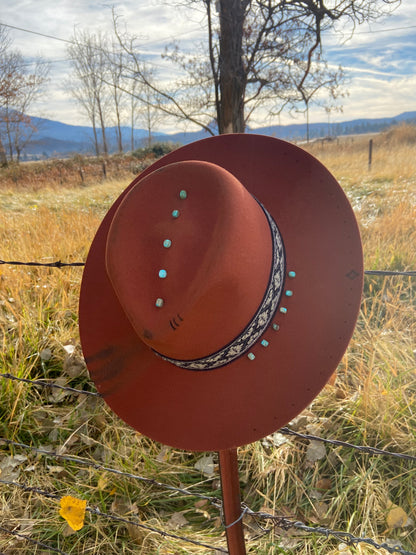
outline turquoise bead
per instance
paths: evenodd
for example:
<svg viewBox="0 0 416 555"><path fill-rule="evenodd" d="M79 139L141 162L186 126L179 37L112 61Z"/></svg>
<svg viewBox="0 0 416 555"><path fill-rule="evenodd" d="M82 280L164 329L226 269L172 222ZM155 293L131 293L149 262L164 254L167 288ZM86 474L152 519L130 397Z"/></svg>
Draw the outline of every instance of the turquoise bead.
<svg viewBox="0 0 416 555"><path fill-rule="evenodd" d="M164 303L164 300L161 298L157 298L155 303L156 307L160 308L163 307Z"/></svg>
<svg viewBox="0 0 416 555"><path fill-rule="evenodd" d="M178 218L180 213L179 214L179 210L173 210L172 213L173 218Z"/></svg>
<svg viewBox="0 0 416 555"><path fill-rule="evenodd" d="M274 322L272 326L273 330L278 331L280 327L279 326L279 325L275 323Z"/></svg>
<svg viewBox="0 0 416 555"><path fill-rule="evenodd" d="M286 314L287 312L287 308L283 307L279 307L281 308L279 309L281 313Z"/></svg>
<svg viewBox="0 0 416 555"><path fill-rule="evenodd" d="M286 290L285 293L286 296L289 297L293 296L293 291L289 290Z"/></svg>
<svg viewBox="0 0 416 555"><path fill-rule="evenodd" d="M263 339L261 342L261 345L265 347L266 347L270 344L269 343L268 341Z"/></svg>
<svg viewBox="0 0 416 555"><path fill-rule="evenodd" d="M294 271L289 271L288 274L288 276L292 278L296 277L296 272Z"/></svg>
<svg viewBox="0 0 416 555"><path fill-rule="evenodd" d="M179 194L181 200L182 199L186 199L187 197L187 191L185 190L181 190Z"/></svg>
<svg viewBox="0 0 416 555"><path fill-rule="evenodd" d="M170 248L172 243L171 240L167 239L166 238L163 242L163 246L166 248Z"/></svg>
<svg viewBox="0 0 416 555"><path fill-rule="evenodd" d="M248 356L249 360L253 360L255 359L255 355L254 354L250 352L249 354L248 352L247 358Z"/></svg>
<svg viewBox="0 0 416 555"><path fill-rule="evenodd" d="M162 269L160 270L159 271L159 277L163 279L167 277L167 271L163 269Z"/></svg>

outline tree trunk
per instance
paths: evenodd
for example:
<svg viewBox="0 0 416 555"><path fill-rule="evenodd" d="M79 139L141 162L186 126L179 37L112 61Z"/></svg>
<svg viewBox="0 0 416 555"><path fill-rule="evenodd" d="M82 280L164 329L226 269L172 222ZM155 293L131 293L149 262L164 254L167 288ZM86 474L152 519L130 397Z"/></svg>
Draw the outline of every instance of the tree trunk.
<svg viewBox="0 0 416 555"><path fill-rule="evenodd" d="M8 162L6 154L2 140L0 139L0 166L6 167L8 164Z"/></svg>
<svg viewBox="0 0 416 555"><path fill-rule="evenodd" d="M97 109L100 122L102 138L104 156L107 157L108 155L108 147L106 135L106 129L104 119L103 109L102 108L100 99L97 99Z"/></svg>
<svg viewBox="0 0 416 555"><path fill-rule="evenodd" d="M219 133L243 133L245 128L244 113L245 76L242 47L244 12L242 0L220 0L220 47L219 68L221 103L220 110Z"/></svg>

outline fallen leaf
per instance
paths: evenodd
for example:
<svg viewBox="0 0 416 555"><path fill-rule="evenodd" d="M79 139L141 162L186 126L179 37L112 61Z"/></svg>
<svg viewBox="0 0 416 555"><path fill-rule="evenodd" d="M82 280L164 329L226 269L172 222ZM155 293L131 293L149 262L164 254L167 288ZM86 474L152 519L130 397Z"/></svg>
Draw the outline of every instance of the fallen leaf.
<svg viewBox="0 0 416 555"><path fill-rule="evenodd" d="M338 546L338 555L352 555L352 553L349 548L347 544L343 543L340 543Z"/></svg>
<svg viewBox="0 0 416 555"><path fill-rule="evenodd" d="M64 350L70 355L72 355L75 351L76 347L72 344L66 344L68 345L63 345Z"/></svg>
<svg viewBox="0 0 416 555"><path fill-rule="evenodd" d="M331 479L327 478L321 478L316 482L316 486L315 486L317 490L321 490L325 491L331 489L332 485L332 483Z"/></svg>
<svg viewBox="0 0 416 555"><path fill-rule="evenodd" d="M86 506L86 500L82 500L71 496L63 496L60 501L60 507L59 514L66 520L68 524L74 531L78 531L83 527L85 518Z"/></svg>
<svg viewBox="0 0 416 555"><path fill-rule="evenodd" d="M214 470L215 466L214 463L214 459L212 455L205 455L195 463L194 468L202 472L205 476L210 477L214 474Z"/></svg>
<svg viewBox="0 0 416 555"><path fill-rule="evenodd" d="M284 444L289 442L289 438L286 436L278 432L276 432L266 437L262 440L262 444L266 447L274 446L275 447L279 447Z"/></svg>
<svg viewBox="0 0 416 555"><path fill-rule="evenodd" d="M48 468L49 473L54 474L60 474L64 472L65 472L65 468L61 466L57 465L47 465L47 470Z"/></svg>
<svg viewBox="0 0 416 555"><path fill-rule="evenodd" d="M76 534L76 530L74 530L70 527L68 523L65 526L65 527L62 532L63 536L66 537Z"/></svg>
<svg viewBox="0 0 416 555"><path fill-rule="evenodd" d="M86 365L84 359L78 355L74 352L73 352L66 355L63 364L63 371L72 378L78 377L82 375L86 375L87 371L86 370Z"/></svg>
<svg viewBox="0 0 416 555"><path fill-rule="evenodd" d="M326 449L324 444L318 441L311 440L307 448L306 455L306 461L311 462L315 462L322 459L322 458L326 457Z"/></svg>
<svg viewBox="0 0 416 555"><path fill-rule="evenodd" d="M184 517L183 512L175 512L177 513L173 513L169 520L168 519L167 526L171 529L177 529L182 527L188 524L188 520Z"/></svg>
<svg viewBox="0 0 416 555"><path fill-rule="evenodd" d="M97 485L98 489L101 491L105 490L108 484L109 479L107 474L101 474L98 480Z"/></svg>
<svg viewBox="0 0 416 555"><path fill-rule="evenodd" d="M51 349L47 348L46 348L41 351L40 351L39 355L41 359L43 362L48 361L50 360L52 356L52 352Z"/></svg>
<svg viewBox="0 0 416 555"><path fill-rule="evenodd" d="M170 451L170 448L167 446L163 445L161 448L161 449L156 458L157 461L160 462L166 462L168 458L168 455Z"/></svg>
<svg viewBox="0 0 416 555"><path fill-rule="evenodd" d="M0 473L3 480L15 481L18 477L21 469L18 467L28 460L25 455L16 455L14 456L8 456L3 458L0 463Z"/></svg>
<svg viewBox="0 0 416 555"><path fill-rule="evenodd" d="M389 529L393 529L402 527L406 524L408 520L408 516L406 512L400 507L391 503L386 519L387 525Z"/></svg>

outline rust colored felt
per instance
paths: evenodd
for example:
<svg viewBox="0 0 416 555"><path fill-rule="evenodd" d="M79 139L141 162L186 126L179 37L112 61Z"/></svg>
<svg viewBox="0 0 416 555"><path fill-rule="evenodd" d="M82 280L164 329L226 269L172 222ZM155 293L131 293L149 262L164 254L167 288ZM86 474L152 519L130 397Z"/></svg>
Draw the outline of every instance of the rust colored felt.
<svg viewBox="0 0 416 555"><path fill-rule="evenodd" d="M190 360L203 357L219 350L243 331L261 303L270 276L272 251L270 228L259 204L233 175L218 166L206 162L187 161L168 165L151 173L133 187L119 207L113 219L108 236L106 252L107 272L121 305L137 334L149 347L171 358ZM162 308L157 308L154 301L162 297L164 304ZM170 238L171 248L163 248L164 238ZM180 191L186 189L187 199L180 199ZM160 269L168 274L162 280L158 275ZM176 219L171 216L174 209L180 213Z"/></svg>
<svg viewBox="0 0 416 555"><path fill-rule="evenodd" d="M110 407L133 428L164 444L191 450L224 450L254 441L282 427L311 402L336 368L353 333L361 298L363 269L361 244L355 217L344 193L330 173L314 158L294 145L272 138L253 135L223 135L187 145L162 158L140 175L116 201L104 219L91 246L83 277L80 301L80 331L83 350L92 379ZM243 326L261 300L270 270L270 235L257 200L272 215L284 242L286 270L284 287L277 312L260 339L250 350L255 358L251 359L245 354L223 367L201 371L184 369L161 358L154 350L173 358L190 359L203 356L224 346ZM165 238L173 242L169 249L160 246ZM189 193L185 200L177 196L182 189ZM157 276L160 269L168 270L165 279ZM155 298L162 298L165 304L156 308ZM174 209L180 210L177 219L171 215Z"/></svg>

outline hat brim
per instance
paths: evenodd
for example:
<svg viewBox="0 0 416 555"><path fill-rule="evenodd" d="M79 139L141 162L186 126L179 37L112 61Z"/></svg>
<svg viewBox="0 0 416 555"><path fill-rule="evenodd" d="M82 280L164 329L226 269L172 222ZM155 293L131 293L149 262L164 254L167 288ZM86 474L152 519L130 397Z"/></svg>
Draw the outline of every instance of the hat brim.
<svg viewBox="0 0 416 555"><path fill-rule="evenodd" d="M197 451L220 450L253 442L285 425L314 399L336 368L350 341L359 311L363 281L362 247L356 219L346 196L334 178L319 161L298 147L277 139L258 135L241 134L217 136L187 145L165 156L137 177L115 202L105 217L92 243L83 275L80 298L79 319L82 348L92 380L110 407L132 427L155 440L174 447ZM121 307L106 273L105 258L108 231L116 210L127 192L144 177L156 169L171 163L186 160L203 160L219 165L233 174L266 208L277 223L285 245L287 271L296 271L296 278L288 278L294 296L281 301L287 309L287 314L277 313L273 321L279 325L278 332L270 326L263 336L270 343L253 362L244 355L226 366L210 371L195 371L183 369L161 359L138 338Z"/></svg>

